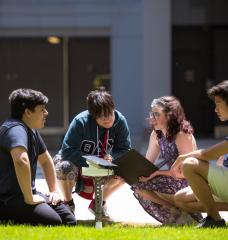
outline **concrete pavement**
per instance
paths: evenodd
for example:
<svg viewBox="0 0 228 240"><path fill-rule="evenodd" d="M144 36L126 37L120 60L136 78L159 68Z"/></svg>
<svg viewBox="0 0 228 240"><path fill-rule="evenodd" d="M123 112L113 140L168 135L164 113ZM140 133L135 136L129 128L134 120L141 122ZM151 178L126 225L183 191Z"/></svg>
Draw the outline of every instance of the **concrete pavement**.
<svg viewBox="0 0 228 240"><path fill-rule="evenodd" d="M133 195L130 189L129 185L125 184L123 187L118 190L111 196L107 202L107 208L108 212L112 218L116 222L120 222L146 224L158 224L158 222L148 214L146 213L138 202ZM75 215L78 220L90 220L94 219L94 215L90 213L88 209L89 201L82 198L75 193L73 196L75 202L76 208ZM140 149L141 154L145 154L148 144L148 138L141 139L135 139L133 147L136 149ZM37 189L43 192L47 190L47 186L43 178L40 170L38 170L36 182ZM197 139L198 148L204 148L212 145L222 140L214 139ZM228 222L228 212L221 212L223 218Z"/></svg>
<svg viewBox="0 0 228 240"><path fill-rule="evenodd" d="M149 215L143 210L141 206L132 194L129 185L126 184L114 193L112 195L107 202L107 210L114 222L119 222L131 223L148 224L158 224L158 222ZM74 201L76 206L75 214L77 220L94 220L94 215L88 210L88 206L90 201L82 198L76 194L73 194ZM36 182L37 189L43 192L47 190L47 186L44 179L37 179Z"/></svg>
<svg viewBox="0 0 228 240"><path fill-rule="evenodd" d="M132 224L148 224L159 225L159 222L155 220L155 219L145 212L133 195L128 184L124 184L121 188L111 195L107 203L107 210L114 222L120 222ZM77 220L94 220L94 215L88 210L88 206L90 201L82 198L76 194L73 194L74 201L76 206L75 214ZM43 192L47 191L47 186L44 179L37 179L36 182L37 189ZM222 217L228 222L228 212L221 212Z"/></svg>

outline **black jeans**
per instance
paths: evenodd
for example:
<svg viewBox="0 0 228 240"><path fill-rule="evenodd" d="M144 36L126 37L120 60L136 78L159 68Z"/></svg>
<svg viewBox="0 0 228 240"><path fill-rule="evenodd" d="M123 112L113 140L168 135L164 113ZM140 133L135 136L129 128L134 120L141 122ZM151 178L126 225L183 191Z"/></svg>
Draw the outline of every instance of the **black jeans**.
<svg viewBox="0 0 228 240"><path fill-rule="evenodd" d="M5 201L0 200L0 222L6 223L10 221L15 224L22 224L43 225L62 225L60 224L69 225L76 225L76 220L74 216L68 208L61 202L58 205L54 206L47 203L48 198L44 195L40 193L36 193L42 196L46 199L46 203L42 203L35 205L29 205L25 203L22 196L15 196Z"/></svg>

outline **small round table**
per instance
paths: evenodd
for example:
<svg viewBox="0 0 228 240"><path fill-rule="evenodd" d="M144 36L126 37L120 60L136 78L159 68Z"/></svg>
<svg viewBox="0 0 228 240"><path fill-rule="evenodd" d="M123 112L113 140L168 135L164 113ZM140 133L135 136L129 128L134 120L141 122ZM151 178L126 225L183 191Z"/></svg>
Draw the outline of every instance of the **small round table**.
<svg viewBox="0 0 228 240"><path fill-rule="evenodd" d="M101 229L102 227L102 212L103 194L101 184L101 179L104 177L114 175L114 171L111 169L109 169L103 168L94 164L92 164L89 162L86 163L90 166L88 167L82 167L82 175L89 177L93 177L95 181L95 226L97 229Z"/></svg>

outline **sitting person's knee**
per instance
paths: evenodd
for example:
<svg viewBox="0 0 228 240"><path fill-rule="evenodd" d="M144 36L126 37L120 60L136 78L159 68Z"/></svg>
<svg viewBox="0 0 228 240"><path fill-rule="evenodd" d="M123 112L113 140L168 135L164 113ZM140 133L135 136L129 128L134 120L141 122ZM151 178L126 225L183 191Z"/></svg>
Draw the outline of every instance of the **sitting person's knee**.
<svg viewBox="0 0 228 240"><path fill-rule="evenodd" d="M122 177L116 176L111 176L113 177L104 178L104 184L106 184L116 186L123 185L125 183L124 179L120 178Z"/></svg>
<svg viewBox="0 0 228 240"><path fill-rule="evenodd" d="M115 180L116 178L116 183L119 185L121 185L125 183L124 179L120 177L116 177Z"/></svg>
<svg viewBox="0 0 228 240"><path fill-rule="evenodd" d="M184 175L189 173L189 172L194 170L194 168L198 166L198 164L199 160L195 158L191 157L187 158L186 158L183 163L183 171Z"/></svg>
<svg viewBox="0 0 228 240"><path fill-rule="evenodd" d="M64 160L57 162L55 166L56 167L56 171L57 179L60 180L76 180L78 177L78 167L77 167L72 163L68 161Z"/></svg>

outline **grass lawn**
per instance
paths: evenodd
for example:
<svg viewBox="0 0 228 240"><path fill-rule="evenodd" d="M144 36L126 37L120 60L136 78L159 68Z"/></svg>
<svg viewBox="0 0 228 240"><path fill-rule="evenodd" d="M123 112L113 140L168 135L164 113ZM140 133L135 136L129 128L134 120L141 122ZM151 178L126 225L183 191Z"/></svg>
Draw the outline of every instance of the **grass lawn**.
<svg viewBox="0 0 228 240"><path fill-rule="evenodd" d="M124 239L143 240L159 240L163 239L172 240L212 240L216 239L221 240L228 240L228 229L194 229L194 227L162 227L142 226L144 227L136 226L126 226L119 224L106 225L100 230L95 229L93 225L85 225L79 224L75 227L44 227L20 226L0 225L0 240L42 240L40 239L49 240L107 240L120 240Z"/></svg>

